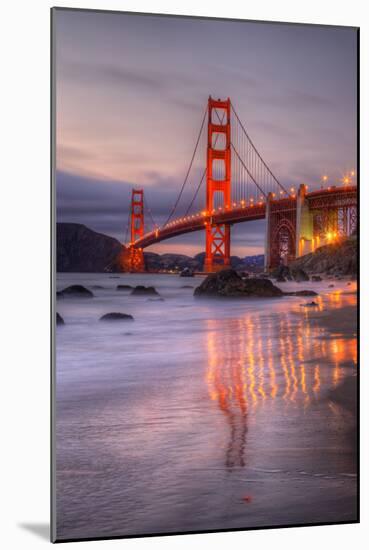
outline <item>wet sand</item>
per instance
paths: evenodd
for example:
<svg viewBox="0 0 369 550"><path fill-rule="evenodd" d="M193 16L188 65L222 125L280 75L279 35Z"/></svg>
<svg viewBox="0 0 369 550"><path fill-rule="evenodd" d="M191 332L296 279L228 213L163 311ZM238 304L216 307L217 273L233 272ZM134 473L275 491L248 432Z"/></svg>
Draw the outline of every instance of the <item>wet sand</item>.
<svg viewBox="0 0 369 550"><path fill-rule="evenodd" d="M158 302L116 291L116 280L104 275L59 275L60 288L81 282L89 287L99 284L93 300L60 300L58 307L66 323L57 333L57 507L59 540L84 536L125 535L345 521L357 521L356 417L349 408L355 403L356 343L355 333L356 297L344 280L329 287L329 282L283 283L283 290L313 289L318 293L313 299L318 307L303 307L313 298L289 296L281 298L227 301L194 300L193 289L182 289L183 281L172 276L123 275L125 283L155 286L165 301ZM132 314L135 320L128 329L118 324L99 323L98 318L112 310Z"/></svg>
<svg viewBox="0 0 369 550"><path fill-rule="evenodd" d="M338 310L332 311L316 312L316 321L334 338L338 336L344 339L357 338L357 306L347 306ZM357 375L346 376L342 382L335 388L328 392L327 398L331 400L338 405L344 408L354 416L354 429L356 430L357 421L356 417L357 411Z"/></svg>

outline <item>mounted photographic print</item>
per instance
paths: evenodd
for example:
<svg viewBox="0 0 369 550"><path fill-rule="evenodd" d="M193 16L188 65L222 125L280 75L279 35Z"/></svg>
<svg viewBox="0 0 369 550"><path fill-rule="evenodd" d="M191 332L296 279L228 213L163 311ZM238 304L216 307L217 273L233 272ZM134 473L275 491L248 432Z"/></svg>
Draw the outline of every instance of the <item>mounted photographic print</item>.
<svg viewBox="0 0 369 550"><path fill-rule="evenodd" d="M357 344L358 184L358 28L53 8L52 13L52 319L52 541L178 534L358 522Z"/></svg>

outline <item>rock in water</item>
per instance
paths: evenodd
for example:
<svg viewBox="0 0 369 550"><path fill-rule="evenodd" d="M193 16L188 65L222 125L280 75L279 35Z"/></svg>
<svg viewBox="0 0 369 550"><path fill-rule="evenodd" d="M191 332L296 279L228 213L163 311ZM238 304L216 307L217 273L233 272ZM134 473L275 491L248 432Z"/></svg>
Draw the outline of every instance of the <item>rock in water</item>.
<svg viewBox="0 0 369 550"><path fill-rule="evenodd" d="M314 282L321 282L322 280L322 278L318 275L312 275L311 280Z"/></svg>
<svg viewBox="0 0 369 550"><path fill-rule="evenodd" d="M296 282L309 281L309 277L305 271L301 268L293 268L295 269L291 269L291 274L293 278Z"/></svg>
<svg viewBox="0 0 369 550"><path fill-rule="evenodd" d="M194 277L194 272L190 268L186 267L181 271L180 276L183 277Z"/></svg>
<svg viewBox="0 0 369 550"><path fill-rule="evenodd" d="M292 281L292 275L289 267L284 265L279 265L271 274L271 276L277 279L277 282L284 282L285 280Z"/></svg>
<svg viewBox="0 0 369 550"><path fill-rule="evenodd" d="M127 321L132 321L134 320L133 316L128 314L116 312L112 312L104 315L98 320L103 321L118 321L122 320Z"/></svg>
<svg viewBox="0 0 369 550"><path fill-rule="evenodd" d="M302 290L300 291L288 292L284 293L284 295L289 296L317 296L318 294L317 292L310 290Z"/></svg>
<svg viewBox="0 0 369 550"><path fill-rule="evenodd" d="M117 285L116 290L120 291L127 290L131 290L133 287L130 285L125 284L123 285Z"/></svg>
<svg viewBox="0 0 369 550"><path fill-rule="evenodd" d="M90 298L94 297L94 294L89 290L83 286L81 285L72 285L68 287L58 292L57 291L57 296L60 297L69 297L86 298Z"/></svg>
<svg viewBox="0 0 369 550"><path fill-rule="evenodd" d="M146 287L142 285L139 285L132 289L131 295L159 295L159 294L154 287Z"/></svg>
<svg viewBox="0 0 369 550"><path fill-rule="evenodd" d="M63 325L65 324L64 320L58 312L56 312L56 324L59 325Z"/></svg>
<svg viewBox="0 0 369 550"><path fill-rule="evenodd" d="M265 279L261 279L251 278L244 280L239 276L235 270L231 269L227 269L208 275L204 281L194 290L194 296L231 297L269 297L282 296L283 294L281 290L272 284L271 280Z"/></svg>

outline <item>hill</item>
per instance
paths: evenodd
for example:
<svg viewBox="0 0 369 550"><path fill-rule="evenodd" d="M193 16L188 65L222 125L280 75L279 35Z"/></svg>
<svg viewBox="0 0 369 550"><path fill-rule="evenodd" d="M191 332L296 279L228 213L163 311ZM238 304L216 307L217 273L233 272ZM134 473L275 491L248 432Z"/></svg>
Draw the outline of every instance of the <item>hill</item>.
<svg viewBox="0 0 369 550"><path fill-rule="evenodd" d="M118 256L122 249L122 245L118 240L100 233L95 232L84 225L75 223L57 223L56 234L57 272L103 272L106 267Z"/></svg>
<svg viewBox="0 0 369 550"><path fill-rule="evenodd" d="M355 235L340 242L323 246L317 249L312 253L308 254L297 259L291 263L290 268L300 268L308 273L315 274L348 275L357 275L357 239Z"/></svg>

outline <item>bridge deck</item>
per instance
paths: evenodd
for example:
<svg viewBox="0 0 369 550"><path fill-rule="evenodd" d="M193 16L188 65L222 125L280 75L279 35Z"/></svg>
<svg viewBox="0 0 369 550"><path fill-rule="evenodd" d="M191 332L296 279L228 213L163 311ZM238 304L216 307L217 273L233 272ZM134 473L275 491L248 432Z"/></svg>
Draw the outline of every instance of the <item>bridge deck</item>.
<svg viewBox="0 0 369 550"><path fill-rule="evenodd" d="M226 223L232 224L256 220L265 218L266 208L265 202L252 204L241 205L225 210L223 209L208 215L204 212L174 220L164 227L147 233L133 244L133 248L144 248L167 239L182 235L188 233L203 230L207 223L221 224ZM345 187L333 187L326 189L322 189L310 192L306 196L311 209L337 208L347 206L356 206L357 196L357 186ZM281 210L296 208L296 196L289 196L291 197L274 200L272 200L274 213L279 206Z"/></svg>

